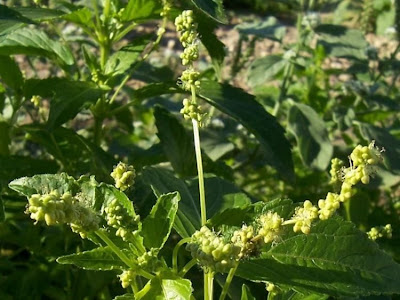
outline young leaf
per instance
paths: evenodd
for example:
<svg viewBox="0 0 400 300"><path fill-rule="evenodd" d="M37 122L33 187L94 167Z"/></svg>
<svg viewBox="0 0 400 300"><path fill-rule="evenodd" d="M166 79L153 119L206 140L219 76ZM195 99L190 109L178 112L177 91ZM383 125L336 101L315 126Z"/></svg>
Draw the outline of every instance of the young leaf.
<svg viewBox="0 0 400 300"><path fill-rule="evenodd" d="M176 172L182 176L193 176L197 173L193 141L188 135L185 129L175 117L165 109L157 105L154 110L154 115L156 119L156 124L160 141L164 151Z"/></svg>
<svg viewBox="0 0 400 300"><path fill-rule="evenodd" d="M134 21L143 21L147 19L154 18L159 18L159 12L161 8L159 1L153 0L130 0L122 13L121 17L121 21L125 22Z"/></svg>
<svg viewBox="0 0 400 300"><path fill-rule="evenodd" d="M259 85L263 85L267 83L272 79L275 79L278 74L282 73L285 67L288 63L288 61L284 59L279 55L268 55L268 56L254 60L250 66L248 70L248 75L247 79L250 86L254 88Z"/></svg>
<svg viewBox="0 0 400 300"><path fill-rule="evenodd" d="M130 201L126 194L122 192L113 186L103 183L99 185L99 190L101 191L103 198L101 211L104 211L104 208L108 206L112 201L117 200L119 205L121 205L127 212L129 216L134 217L136 216L132 201Z"/></svg>
<svg viewBox="0 0 400 300"><path fill-rule="evenodd" d="M293 164L291 154L290 145L284 134L284 130L273 116L268 113L255 99L252 95L248 94L242 90L226 84L222 85L211 81L203 81L201 87L200 96L208 102L223 112L226 113L241 123L251 132L256 136L266 151L265 155L269 163L277 169L286 180L294 180Z"/></svg>
<svg viewBox="0 0 400 300"><path fill-rule="evenodd" d="M92 12L86 7L75 10L68 14L63 16L63 19L78 25L84 28L87 28L92 29L95 27L94 24L92 17Z"/></svg>
<svg viewBox="0 0 400 300"><path fill-rule="evenodd" d="M198 199L194 199L189 190L185 182L175 177L171 172L157 168L147 167L142 173L144 181L151 186L156 196L159 197L163 194L178 191L181 198L178 211L175 220L174 228L181 237L190 237L196 230L200 228L200 219L201 221Z"/></svg>
<svg viewBox="0 0 400 300"><path fill-rule="evenodd" d="M90 104L94 104L105 91L100 89L94 84L89 82L73 81L62 78L49 78L44 80L33 79L27 80L24 89L25 97L28 99L34 95L38 95L44 97L49 97L51 102L48 123L48 127L53 128L59 126L71 119L73 119L82 109L89 107Z"/></svg>
<svg viewBox="0 0 400 300"><path fill-rule="evenodd" d="M61 195L62 193L69 192L74 196L80 189L79 185L74 178L64 173L60 174L50 174L36 175L32 177L24 177L16 179L9 183L9 187L14 190L28 197L32 196L32 194L47 194L56 189Z"/></svg>
<svg viewBox="0 0 400 300"><path fill-rule="evenodd" d="M296 138L302 160L307 166L321 170L325 170L330 163L333 152L333 146L329 139L327 130L324 122L316 112L309 106L299 103L293 103L288 112L288 130L292 132Z"/></svg>
<svg viewBox="0 0 400 300"><path fill-rule="evenodd" d="M187 279L179 278L165 278L163 275L161 278L157 277L150 280L142 290L135 295L135 300L154 300L175 299L190 300L192 296L192 290L191 281Z"/></svg>
<svg viewBox="0 0 400 300"><path fill-rule="evenodd" d="M107 61L105 67L105 74L109 76L113 76L117 75L122 74L131 68L132 64L134 64L138 59L147 45L151 41L152 35L147 35L140 37L136 38L134 41L123 47L112 55L110 57Z"/></svg>
<svg viewBox="0 0 400 300"><path fill-rule="evenodd" d="M69 48L57 41L51 39L42 31L32 28L22 28L0 37L0 55L24 54L29 55L45 56L56 61L63 67L74 64L74 58Z"/></svg>
<svg viewBox="0 0 400 300"><path fill-rule="evenodd" d="M6 56L0 55L0 77L5 84L6 84L15 91L19 92L23 85L24 81L22 74L17 64L14 59L8 56Z"/></svg>
<svg viewBox="0 0 400 300"><path fill-rule="evenodd" d="M390 256L378 248L376 243L368 239L366 234L355 228L353 224L337 217L324 221L320 221L313 227L308 235L300 234L293 236L272 247L269 251L263 253L258 257L241 263L236 274L241 277L255 281L270 281L276 284L294 288L298 291L307 294L311 291L336 296L353 296L396 293L400 293L400 265L394 262Z"/></svg>
<svg viewBox="0 0 400 300"><path fill-rule="evenodd" d="M168 238L174 223L175 218L178 208L178 203L180 200L179 194L175 192L176 193L165 194L161 196L153 207L150 213L143 222L142 228L141 232L144 240L144 244L148 249L155 248L161 249Z"/></svg>
<svg viewBox="0 0 400 300"><path fill-rule="evenodd" d="M240 34L246 35L254 35L261 38L266 38L275 41L281 42L286 32L286 27L279 23L279 21L275 17L271 16L266 19L266 20L262 22L242 23L236 26L235 25L235 29L239 31Z"/></svg>
<svg viewBox="0 0 400 300"><path fill-rule="evenodd" d="M243 283L242 288L241 300L256 300L256 298L252 296L251 292L248 286L244 284Z"/></svg>
<svg viewBox="0 0 400 300"><path fill-rule="evenodd" d="M81 252L74 254L62 256L57 259L57 262L61 264L72 264L81 268L88 270L97 270L101 271L118 269L123 269L127 267L109 247L102 247L96 248L92 250Z"/></svg>
<svg viewBox="0 0 400 300"><path fill-rule="evenodd" d="M225 23L227 20L223 7L223 3L222 0L191 0L192 3L203 12L210 17L215 20L221 23Z"/></svg>

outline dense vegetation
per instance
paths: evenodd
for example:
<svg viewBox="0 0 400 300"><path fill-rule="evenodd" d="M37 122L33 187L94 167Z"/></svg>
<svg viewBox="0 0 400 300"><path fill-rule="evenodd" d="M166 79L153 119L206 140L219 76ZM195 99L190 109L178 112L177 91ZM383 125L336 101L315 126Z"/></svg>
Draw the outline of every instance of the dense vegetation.
<svg viewBox="0 0 400 300"><path fill-rule="evenodd" d="M399 75L400 1L255 1L233 1L225 5L234 8L245 6L263 14L244 16L252 22L241 21L241 12L224 10L222 0L118 0L38 1L5 1L0 10L0 299L292 299L399 299L400 289L400 120ZM219 38L220 29L229 31L228 48Z"/></svg>

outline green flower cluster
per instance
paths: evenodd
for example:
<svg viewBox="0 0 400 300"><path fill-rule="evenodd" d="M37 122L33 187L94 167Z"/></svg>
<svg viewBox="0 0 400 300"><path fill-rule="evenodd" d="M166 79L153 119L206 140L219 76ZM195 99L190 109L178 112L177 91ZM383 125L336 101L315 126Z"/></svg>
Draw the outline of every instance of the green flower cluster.
<svg viewBox="0 0 400 300"><path fill-rule="evenodd" d="M240 246L224 241L223 237L212 231L208 227L204 226L198 231L197 231L192 235L191 242L187 244L186 249L191 252L192 257L198 260L201 265L208 271L213 272L220 272L222 273L227 272L237 264L239 260L239 255L241 252Z"/></svg>
<svg viewBox="0 0 400 300"><path fill-rule="evenodd" d="M183 103L184 107L180 110L180 113L183 114L184 118L187 119L193 119L198 121L201 127L201 123L204 118L205 113L202 113L200 105L197 105L197 103L187 98L186 97L183 101Z"/></svg>
<svg viewBox="0 0 400 300"><path fill-rule="evenodd" d="M326 199L319 200L318 205L320 209L319 212L319 219L325 220L332 216L340 206L340 203L348 201L357 191L352 187L360 182L364 184L368 184L371 176L375 171L375 167L381 160L381 151L375 147L374 141L367 146L358 145L350 155L351 163L350 167L345 169L342 168L342 183L339 194L333 193L328 193ZM339 177L336 172L339 164L336 160L331 162L337 166L332 166L331 173L336 173L335 176Z"/></svg>
<svg viewBox="0 0 400 300"><path fill-rule="evenodd" d="M343 161L337 158L333 158L331 161L331 165L330 174L331 178L330 183L331 184L335 186L341 184L342 182L342 170L344 166L344 165Z"/></svg>
<svg viewBox="0 0 400 300"><path fill-rule="evenodd" d="M121 283L122 287L124 288L128 288L134 281L136 274L137 273L133 270L131 269L129 270L124 270L119 276Z"/></svg>
<svg viewBox="0 0 400 300"><path fill-rule="evenodd" d="M261 216L258 220L260 227L258 232L258 236L261 236L264 243L267 243L275 241L279 236L280 231L281 229L281 225L283 225L284 219L280 217L277 213L268 212L268 213Z"/></svg>
<svg viewBox="0 0 400 300"><path fill-rule="evenodd" d="M305 234L309 234L311 229L311 224L314 219L318 218L318 208L312 205L312 203L308 200L307 200L303 203L303 207L297 207L293 216L290 220L284 222L284 225L289 224L294 224L293 229L294 232L298 232L300 231Z"/></svg>
<svg viewBox="0 0 400 300"><path fill-rule="evenodd" d="M160 262L157 256L158 256L159 250L154 248L150 250L145 252L140 256L137 259L138 266L143 269L144 268L153 272L155 272L160 267Z"/></svg>
<svg viewBox="0 0 400 300"><path fill-rule="evenodd" d="M240 253L238 254L238 258L241 259L250 255L256 248L256 243L257 242L253 241L254 237L254 227L252 226L243 225L241 229L235 231L231 239L231 242L235 245L240 247Z"/></svg>
<svg viewBox="0 0 400 300"><path fill-rule="evenodd" d="M94 231L98 229L100 220L96 214L91 210L80 204L76 198L69 193L64 193L62 196L56 189L50 193L45 195L33 194L28 200L29 205L26 212L30 213L30 217L38 222L39 221L45 221L48 226L58 224L69 224L72 230L80 234L82 238L86 237L88 232Z"/></svg>
<svg viewBox="0 0 400 300"><path fill-rule="evenodd" d="M122 191L124 191L130 187L134 185L136 175L134 167L121 162L119 162L119 164L115 167L114 168L111 174L111 177L113 177L115 181L115 186Z"/></svg>
<svg viewBox="0 0 400 300"><path fill-rule="evenodd" d="M388 225L376 227L372 227L370 231L368 232L367 233L369 239L374 240L384 237L389 238L389 239L392 238L392 228L391 224L386 224Z"/></svg>
<svg viewBox="0 0 400 300"><path fill-rule="evenodd" d="M139 214L134 217L130 216L124 207L121 206L115 198L104 210L106 214L106 220L108 225L112 227L117 229L116 235L121 237L125 241L132 237L133 237L133 232L138 229L138 227L140 220Z"/></svg>

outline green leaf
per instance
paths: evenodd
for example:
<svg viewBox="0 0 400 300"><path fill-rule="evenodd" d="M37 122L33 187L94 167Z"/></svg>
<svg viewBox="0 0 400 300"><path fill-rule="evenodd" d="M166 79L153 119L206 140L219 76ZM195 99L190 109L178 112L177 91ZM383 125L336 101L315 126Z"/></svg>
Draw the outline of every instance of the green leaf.
<svg viewBox="0 0 400 300"><path fill-rule="evenodd" d="M99 186L99 190L101 191L102 195L103 198L101 211L104 211L104 208L108 206L112 201L117 200L118 204L122 206L127 212L129 216L134 217L136 216L132 201L127 197L125 193L122 192L116 188L114 186L103 183L102 182Z"/></svg>
<svg viewBox="0 0 400 300"><path fill-rule="evenodd" d="M179 208L175 220L174 228L181 237L190 237L196 230L200 228L201 221L198 199L194 199L190 193L189 189L184 181L174 177L171 172L157 168L147 167L143 171L142 175L145 182L151 186L156 196L160 197L161 195L177 191L182 199L179 204Z"/></svg>
<svg viewBox="0 0 400 300"><path fill-rule="evenodd" d="M121 21L125 22L132 21L142 21L153 18L159 18L160 5L159 1L153 0L129 0L129 1L123 12L121 16Z"/></svg>
<svg viewBox="0 0 400 300"><path fill-rule="evenodd" d="M5 35L0 35L0 55L24 54L29 55L44 56L54 60L63 67L74 64L74 58L69 48L57 41L50 39L47 34L40 30L32 28L22 28Z"/></svg>
<svg viewBox="0 0 400 300"><path fill-rule="evenodd" d="M124 73L131 68L132 64L134 64L138 59L147 45L151 41L152 35L146 35L137 38L133 41L127 45L123 47L112 55L110 57L107 61L105 67L105 75L112 76L118 75Z"/></svg>
<svg viewBox="0 0 400 300"><path fill-rule="evenodd" d="M294 180L293 164L291 154L290 145L284 134L284 130L273 116L268 113L255 99L252 95L248 94L242 90L226 84L220 84L210 81L203 81L201 84L200 96L208 102L223 112L229 115L245 126L249 131L253 133L263 146L268 163L276 168L285 179Z"/></svg>
<svg viewBox="0 0 400 300"><path fill-rule="evenodd" d="M196 167L195 154L193 142L189 137L185 129L175 117L165 109L157 105L154 110L154 115L156 119L156 124L158 132L157 134L164 151L176 172L182 176L192 176L196 174Z"/></svg>
<svg viewBox="0 0 400 300"><path fill-rule="evenodd" d="M0 55L0 77L5 84L9 86L13 90L18 92L22 87L24 83L24 80L21 72L17 64L14 59L8 56L6 56Z"/></svg>
<svg viewBox="0 0 400 300"><path fill-rule="evenodd" d="M144 244L148 249L155 248L161 249L167 240L173 226L175 218L178 208L178 203L180 200L179 194L175 192L176 193L165 194L161 196L153 207L150 213L143 222L142 231L142 235L144 239Z"/></svg>
<svg viewBox="0 0 400 300"><path fill-rule="evenodd" d="M61 264L72 264L81 268L88 270L97 270L101 271L119 269L117 270L123 269L127 267L109 247L101 247L91 250L69 255L62 256L57 259L57 262Z"/></svg>
<svg viewBox="0 0 400 300"><path fill-rule="evenodd" d="M248 286L244 284L243 283L242 288L241 300L256 300L256 298L252 296L251 292Z"/></svg>
<svg viewBox="0 0 400 300"><path fill-rule="evenodd" d="M70 13L63 16L63 19L78 25L84 28L88 28L92 29L95 27L94 24L92 17L92 12L87 7L83 7L85 8L78 9Z"/></svg>
<svg viewBox="0 0 400 300"><path fill-rule="evenodd" d="M288 63L288 61L283 59L281 55L270 55L263 58L255 59L250 66L248 70L248 75L247 79L250 86L254 88L259 85L263 85L267 83L271 80L276 78L280 73L282 73L285 67Z"/></svg>
<svg viewBox="0 0 400 300"><path fill-rule="evenodd" d="M324 122L316 112L310 106L299 103L293 103L288 112L288 130L294 134L300 151L300 155L305 165L320 170L324 170L329 166L333 152L333 146L329 139L328 133Z"/></svg>
<svg viewBox="0 0 400 300"><path fill-rule="evenodd" d="M80 189L79 185L75 179L65 173L60 174L50 174L36 175L32 177L24 177L16 179L9 183L9 187L14 190L28 197L32 196L34 194L48 194L52 191L57 190L61 194L69 192L74 196Z"/></svg>
<svg viewBox="0 0 400 300"><path fill-rule="evenodd" d="M49 20L60 17L64 12L57 10L44 8L34 7L13 7L12 9L4 5L0 5L0 35L3 35L20 27L29 24L36 23L33 21L42 21Z"/></svg>
<svg viewBox="0 0 400 300"><path fill-rule="evenodd" d="M34 79L27 80L25 86L24 91L25 97L29 99L34 95L38 95L46 98L50 98L50 111L48 121L49 128L53 128L63 124L69 120L73 119L78 113L96 102L106 91L100 89L94 84L90 82L74 81L62 78L50 78L42 80Z"/></svg>
<svg viewBox="0 0 400 300"><path fill-rule="evenodd" d="M259 257L251 259L239 265L236 275L254 281L270 281L279 285L291 287L300 292L307 294L311 291L327 294L333 296L358 296L363 295L400 293L400 266L387 254L378 248L376 243L368 239L366 234L356 229L352 223L343 221L339 216L325 221L320 221L313 226L309 235L299 234L291 237L271 247L269 251L262 253Z"/></svg>
<svg viewBox="0 0 400 300"><path fill-rule="evenodd" d="M361 124L360 122L359 126L361 134L366 140L370 141L375 140L376 144L379 148L383 148L386 150L382 154L383 159L385 164L388 169L398 174L400 171L400 159L399 161L400 153L400 140L396 138L388 132L388 130L384 128L380 128L369 124Z"/></svg>
<svg viewBox="0 0 400 300"><path fill-rule="evenodd" d="M271 299L276 300L325 300L329 298L329 296L321 294L305 294L292 290L288 290L290 291L285 291L271 297Z"/></svg>
<svg viewBox="0 0 400 300"><path fill-rule="evenodd" d="M192 288L190 280L186 279L178 278L170 278L172 279L162 277L162 278L156 277L150 280L142 290L135 295L135 300L160 300L171 299L190 300L192 296Z"/></svg>
<svg viewBox="0 0 400 300"><path fill-rule="evenodd" d="M227 20L223 7L223 1L221 0L191 0L192 3L203 12L210 17L215 20L221 23L225 23Z"/></svg>
<svg viewBox="0 0 400 300"><path fill-rule="evenodd" d="M264 21L260 22L245 23L241 23L234 28L239 31L240 34L247 35L254 35L261 38L266 38L275 41L281 42L286 32L286 27L279 23L279 21L275 17L271 16Z"/></svg>
<svg viewBox="0 0 400 300"><path fill-rule="evenodd" d="M318 44L322 45L325 49L325 53L330 56L348 58L354 58L362 60L367 58L365 50L368 46L368 44L363 33L359 30L355 29L349 29L344 26L328 24L324 24L317 27L315 31L319 36Z"/></svg>
<svg viewBox="0 0 400 300"><path fill-rule="evenodd" d="M10 135L10 125L6 122L0 121L0 156L5 156L9 155L9 146L11 142ZM0 173L1 175L2 171L0 168Z"/></svg>
<svg viewBox="0 0 400 300"><path fill-rule="evenodd" d="M8 182L13 179L24 176L32 176L36 174L51 173L56 173L59 168L58 164L53 160L41 159L36 159L31 157L19 156L6 156L0 155L0 166L1 164L0 173L0 179Z"/></svg>

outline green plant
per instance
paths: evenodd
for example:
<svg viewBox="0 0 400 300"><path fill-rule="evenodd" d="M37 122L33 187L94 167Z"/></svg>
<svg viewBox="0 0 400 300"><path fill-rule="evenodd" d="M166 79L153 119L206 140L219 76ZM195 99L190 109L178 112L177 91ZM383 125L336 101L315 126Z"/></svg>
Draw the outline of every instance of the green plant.
<svg viewBox="0 0 400 300"><path fill-rule="evenodd" d="M388 59L379 59L373 49L363 52L367 45L361 33L343 26L321 25L317 14L305 11L314 4L299 2L301 9L297 23L299 37L295 45L284 45L285 53L256 59L249 68L248 82L258 98L227 83L217 83L223 80L224 47L213 32L217 25L226 21L221 1L194 0L175 6L169 1L106 0L101 4L95 1L76 4L56 1L43 6L21 7L0 6L0 61L1 93L0 152L2 261L0 283L9 286L0 292L1 298L68 299L167 299L220 298L317 299L399 294L400 269L396 247L398 224L396 202L387 200L395 192L397 167L398 137L377 125L397 127L397 111L384 109L376 117L376 104L384 95L375 86L387 90L386 103L394 104L390 97L397 92L397 71L387 66L396 62L397 48ZM147 60L158 48L173 19L183 50L179 57L186 70L152 66ZM336 72L324 68L325 58L330 57L347 57L353 64L355 81L349 81L344 92L339 84L331 86L328 76ZM261 37L281 42L285 31L276 19L270 18L261 25L247 24L237 27L242 35L254 35L252 47ZM139 24L160 18L155 35L140 35ZM245 57L237 54L231 77L235 77L255 52L251 49ZM201 58L201 42L211 57L212 68L204 70L195 62ZM38 68L44 62L50 74L47 78L39 79ZM278 90L265 85L270 78L280 78ZM33 292L20 289L15 296L12 291L25 285L36 287ZM15 54L26 54L19 63L27 65L24 75ZM346 147L333 146L332 141L339 138L346 143ZM387 180L381 195L377 179ZM393 238L381 244L393 257L379 248L377 241ZM350 152L349 161L332 159L334 152L344 159ZM60 30L67 24L73 24L72 33ZM334 106L333 91L342 102ZM187 134L186 126L193 132L193 139ZM317 46L308 46L317 37ZM389 81L383 80L388 73L392 76ZM386 200L384 209L377 203ZM392 168L382 169L383 162ZM181 119L192 121L187 126ZM46 274L43 282L38 274ZM291 133L287 138L284 127Z"/></svg>

